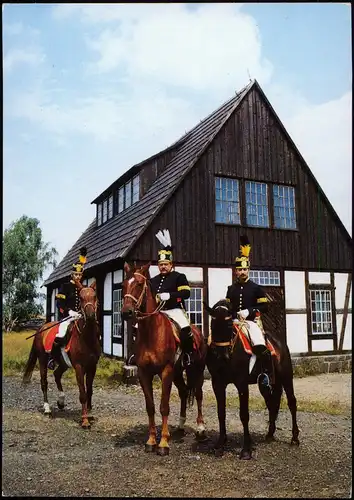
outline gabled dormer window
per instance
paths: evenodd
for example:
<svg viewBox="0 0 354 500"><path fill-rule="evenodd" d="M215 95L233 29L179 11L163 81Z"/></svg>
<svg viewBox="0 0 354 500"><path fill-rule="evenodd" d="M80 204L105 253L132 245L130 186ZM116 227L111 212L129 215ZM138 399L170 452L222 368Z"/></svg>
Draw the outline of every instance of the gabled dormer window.
<svg viewBox="0 0 354 500"><path fill-rule="evenodd" d="M113 217L113 195L110 195L105 199L97 205L97 226L99 226L103 224Z"/></svg>
<svg viewBox="0 0 354 500"><path fill-rule="evenodd" d="M128 208L139 200L140 192L140 183L139 174L128 181L118 189L117 204L117 213L121 213L123 211Z"/></svg>

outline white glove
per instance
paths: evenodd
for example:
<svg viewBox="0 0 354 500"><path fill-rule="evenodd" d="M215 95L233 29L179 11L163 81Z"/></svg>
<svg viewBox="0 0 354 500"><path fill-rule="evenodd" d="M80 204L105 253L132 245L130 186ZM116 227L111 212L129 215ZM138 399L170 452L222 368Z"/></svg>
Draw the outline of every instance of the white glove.
<svg viewBox="0 0 354 500"><path fill-rule="evenodd" d="M170 293L164 292L160 294L159 295L159 296L162 302L163 301L168 301L170 298Z"/></svg>
<svg viewBox="0 0 354 500"><path fill-rule="evenodd" d="M242 319L246 319L249 315L249 310L247 309L243 310L242 310L237 313L240 318Z"/></svg>
<svg viewBox="0 0 354 500"><path fill-rule="evenodd" d="M81 314L77 312L70 309L69 312L69 316L75 319L79 319L81 316Z"/></svg>

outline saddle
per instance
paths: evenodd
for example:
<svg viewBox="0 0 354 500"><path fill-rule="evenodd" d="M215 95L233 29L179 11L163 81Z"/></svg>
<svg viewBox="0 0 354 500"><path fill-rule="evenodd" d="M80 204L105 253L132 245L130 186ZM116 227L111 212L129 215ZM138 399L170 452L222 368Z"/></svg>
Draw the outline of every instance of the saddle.
<svg viewBox="0 0 354 500"><path fill-rule="evenodd" d="M244 351L251 356L253 353L251 343L247 328L246 323L239 325L233 323L233 329L235 334L232 343L234 345L237 339L240 338ZM270 351L271 355L276 357L279 361L279 354L276 350L271 342L267 337L262 327L262 331L264 335L266 348Z"/></svg>
<svg viewBox="0 0 354 500"><path fill-rule="evenodd" d="M172 327L172 331L178 347L180 347L181 343L180 336L181 328L177 322L171 318L166 315L165 316L170 322ZM193 349L196 350L198 348L195 336L195 331L194 331L192 326L191 325L191 329L193 336Z"/></svg>
<svg viewBox="0 0 354 500"><path fill-rule="evenodd" d="M43 345L46 353L50 353L51 352L54 341L55 338L58 333L60 324L56 324L58 325L54 325L46 330L43 334ZM65 352L69 352L71 344L72 338L71 334L69 340L67 343L64 348ZM67 332L66 335L70 334L71 328L72 328L72 324L70 324Z"/></svg>

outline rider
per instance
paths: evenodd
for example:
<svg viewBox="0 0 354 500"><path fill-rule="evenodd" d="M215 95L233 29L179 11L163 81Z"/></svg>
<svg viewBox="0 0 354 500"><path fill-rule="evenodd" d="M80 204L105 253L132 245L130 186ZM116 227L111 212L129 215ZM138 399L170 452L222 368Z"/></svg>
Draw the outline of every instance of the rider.
<svg viewBox="0 0 354 500"><path fill-rule="evenodd" d="M87 251L86 247L82 247L79 251L80 253L79 258L77 263L73 264L73 268L70 281L62 284L56 296L57 302L57 306L59 310L59 320L66 318L68 318L60 323L58 332L54 340L48 363L48 368L54 370L56 361L59 359L60 349L62 347L66 344L65 336L71 323L82 316L79 314L80 308L80 304L79 293L74 280L81 281L83 275L84 265L86 262L86 257Z"/></svg>
<svg viewBox="0 0 354 500"><path fill-rule="evenodd" d="M263 330L260 319L260 313L265 313L268 309L268 300L264 291L263 287L249 279L249 272L250 266L249 255L251 248L250 243L247 236L241 236L240 256L235 258L236 268L236 280L227 290L226 298L231 304L233 321L237 324L239 320L247 320L248 329L252 344L252 351L261 361L261 375L260 380L263 385L270 386L269 374L271 373L271 355L265 344L265 340Z"/></svg>
<svg viewBox="0 0 354 500"><path fill-rule="evenodd" d="M190 287L185 275L174 270L171 241L170 235L168 230L157 232L156 237L165 248L158 251L158 266L160 274L151 279L151 288L158 302L165 301L161 311L163 313L175 321L181 328L180 336L182 353L183 351L182 363L184 367L192 365L193 359L193 335L189 318L185 310L184 300L187 300L190 296Z"/></svg>

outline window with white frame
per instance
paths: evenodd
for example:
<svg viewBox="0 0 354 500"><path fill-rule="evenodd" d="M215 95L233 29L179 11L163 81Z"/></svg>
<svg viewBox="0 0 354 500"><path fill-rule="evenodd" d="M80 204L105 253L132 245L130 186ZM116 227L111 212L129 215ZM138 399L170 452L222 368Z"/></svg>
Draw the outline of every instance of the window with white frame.
<svg viewBox="0 0 354 500"><path fill-rule="evenodd" d="M327 289L318 289L314 288L309 290L310 296L311 317L312 333L315 334L333 334L332 312L331 290Z"/></svg>
<svg viewBox="0 0 354 500"><path fill-rule="evenodd" d="M276 228L289 229L296 229L295 199L295 191L294 187L290 186L274 185L273 188L274 219L274 225Z"/></svg>
<svg viewBox="0 0 354 500"><path fill-rule="evenodd" d="M131 206L133 204L139 201L140 193L140 183L139 174L131 179L118 189L117 203L118 207L117 212L120 213Z"/></svg>
<svg viewBox="0 0 354 500"><path fill-rule="evenodd" d="M113 217L113 195L111 194L110 196L105 199L101 202L97 204L97 226L99 226L103 224Z"/></svg>
<svg viewBox="0 0 354 500"><path fill-rule="evenodd" d="M236 224L240 224L240 210L239 187L239 181L235 179L216 177L215 180L215 200L216 216L215 221L219 223Z"/></svg>
<svg viewBox="0 0 354 500"><path fill-rule="evenodd" d="M260 227L269 227L268 205L267 190L267 184L259 182L246 181L245 185L246 191L246 221L247 225L251 226Z"/></svg>
<svg viewBox="0 0 354 500"><path fill-rule="evenodd" d="M121 313L122 303L122 289L114 289L113 292L113 321L112 336L117 339L122 339L123 330L122 325Z"/></svg>
<svg viewBox="0 0 354 500"><path fill-rule="evenodd" d="M189 317L191 322L199 328L202 333L203 327L203 309L202 305L203 295L203 289L200 287L191 287L190 294L190 298L184 301L185 303L186 311Z"/></svg>
<svg viewBox="0 0 354 500"><path fill-rule="evenodd" d="M280 286L280 272L276 271L251 270L249 272L249 278L256 283L260 285L269 286Z"/></svg>

